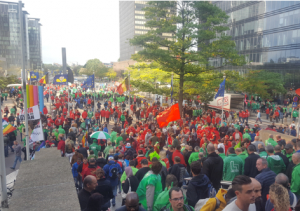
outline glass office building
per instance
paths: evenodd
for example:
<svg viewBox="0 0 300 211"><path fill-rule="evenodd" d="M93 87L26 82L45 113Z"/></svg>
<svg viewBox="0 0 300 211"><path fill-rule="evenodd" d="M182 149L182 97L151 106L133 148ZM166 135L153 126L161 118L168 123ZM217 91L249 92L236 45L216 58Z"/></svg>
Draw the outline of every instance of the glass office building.
<svg viewBox="0 0 300 211"><path fill-rule="evenodd" d="M145 25L146 21L145 15L145 11L141 10L145 7L148 6L146 1L119 1L119 12L120 34L120 61L130 60L132 54L134 54L141 50L141 47L135 46L130 46L129 41L131 39L136 35L146 34L149 29ZM173 34L164 33L161 37L171 38Z"/></svg>
<svg viewBox="0 0 300 211"><path fill-rule="evenodd" d="M42 67L42 62L41 35L41 24L39 23L40 19L36 18L29 18L28 21L28 30L29 44L30 64L30 68L34 70L43 68Z"/></svg>
<svg viewBox="0 0 300 211"><path fill-rule="evenodd" d="M32 19L28 18L29 14L25 11L19 11L19 4L15 2L0 1L0 63L3 69L7 69L14 67L22 67L22 50L21 46L20 23L20 12L22 12L23 25L24 35L23 39L23 43L25 50L24 56L25 68L27 69L31 69L31 61L37 57L39 58L39 66L41 66L41 59L42 55L41 52L41 43L35 45L37 39L40 43L40 24L38 27L38 35L36 36L31 34L36 34L37 32L30 30L29 32L29 26L31 26ZM34 40L32 43L33 47L30 48L30 41ZM38 49L33 46L38 45ZM21 5L24 7L24 4Z"/></svg>
<svg viewBox="0 0 300 211"><path fill-rule="evenodd" d="M236 44L236 48L239 54L246 55L247 65L240 67L226 67L221 69L226 69L237 70L243 73L249 70L263 69L282 73L287 87L300 87L300 5L300 1L218 1L213 3L227 13L229 17L228 24L229 30L225 33L233 38ZM219 58L210 60L212 66L222 66L223 60Z"/></svg>

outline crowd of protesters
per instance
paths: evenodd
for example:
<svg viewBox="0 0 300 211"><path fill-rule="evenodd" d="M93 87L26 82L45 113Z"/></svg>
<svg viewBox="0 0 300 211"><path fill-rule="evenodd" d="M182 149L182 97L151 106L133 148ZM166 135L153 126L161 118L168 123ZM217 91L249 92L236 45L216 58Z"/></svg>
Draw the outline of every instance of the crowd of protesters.
<svg viewBox="0 0 300 211"><path fill-rule="evenodd" d="M300 139L296 138L289 141L282 139L280 134L275 136L270 134L268 140L260 140L260 124L255 124L253 128L248 125L249 109L238 112L233 111L225 112L223 118L213 110L204 110L198 105L194 107L184 106L182 118L161 129L156 121L156 116L167 108L159 102L149 104L145 99L135 96L131 97L129 106L127 96L120 95L111 90L105 90L96 94L78 89L71 93L68 100L68 91L54 87L45 91L45 98L51 101L52 107L48 110L45 106L42 117L45 139L42 143L31 146L31 150L38 150L42 147L57 147L63 157L67 157L70 161L72 173L80 204L81 210L89 211L108 210L114 207L119 211L124 210L174 210L178 211L197 210L211 211L216 210L234 211L239 210L287 211L293 209L299 210L298 200L300 196L300 183L298 179L300 175ZM276 126L274 121L266 129L293 136L296 125L285 125ZM93 139L89 136L96 131L103 131L110 135L110 139ZM255 103L261 106L251 110L260 115L262 103ZM12 117L16 116L17 107L10 111ZM21 127L22 123L17 120L9 121ZM121 207L116 207L118 197L120 200ZM17 140L8 135L7 140ZM280 107L275 107L275 111L281 111ZM267 112L268 107L264 111L269 119ZM7 144L7 152L11 144Z"/></svg>

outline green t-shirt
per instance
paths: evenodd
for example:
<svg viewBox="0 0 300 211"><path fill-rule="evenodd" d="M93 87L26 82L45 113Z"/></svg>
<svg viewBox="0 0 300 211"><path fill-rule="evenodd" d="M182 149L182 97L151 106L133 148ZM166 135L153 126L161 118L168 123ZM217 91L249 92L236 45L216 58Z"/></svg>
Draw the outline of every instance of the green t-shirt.
<svg viewBox="0 0 300 211"><path fill-rule="evenodd" d="M116 146L119 146L121 140L122 142L123 140L124 139L120 136L116 138Z"/></svg>
<svg viewBox="0 0 300 211"><path fill-rule="evenodd" d="M117 132L113 131L112 131L110 135L111 137L110 141L113 143L115 143L115 142L117 138Z"/></svg>
<svg viewBox="0 0 300 211"><path fill-rule="evenodd" d="M137 193L139 197L139 201L142 205L144 209L148 210L147 207L147 201L146 194L147 186L151 185L155 187L153 203L155 202L158 196L162 191L161 177L158 173L158 175L153 174L152 170L151 172L150 170L143 178L140 183L136 192ZM151 206L153 207L153 205Z"/></svg>

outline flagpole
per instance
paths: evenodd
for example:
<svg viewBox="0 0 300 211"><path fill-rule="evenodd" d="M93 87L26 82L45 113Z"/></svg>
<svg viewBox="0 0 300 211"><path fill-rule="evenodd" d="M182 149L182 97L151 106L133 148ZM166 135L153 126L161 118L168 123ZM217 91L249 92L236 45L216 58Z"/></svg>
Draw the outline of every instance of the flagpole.
<svg viewBox="0 0 300 211"><path fill-rule="evenodd" d="M128 98L129 110L128 114L130 114L130 73L128 68L128 96L129 94ZM126 81L125 82L126 84Z"/></svg>
<svg viewBox="0 0 300 211"><path fill-rule="evenodd" d="M94 71L93 69L94 79L94 112L93 112L95 116L96 110L96 104L95 100L96 92L95 80L95 76Z"/></svg>
<svg viewBox="0 0 300 211"><path fill-rule="evenodd" d="M30 160L29 144L28 129L28 115L27 100L28 100L25 94L26 92L25 69L22 69L22 73L23 77L22 76L23 82L23 87L22 85L23 89L24 103L24 108L25 124L25 130L26 146L26 156L27 160Z"/></svg>
<svg viewBox="0 0 300 211"><path fill-rule="evenodd" d="M221 125L223 121L223 108L224 108L224 98L225 98L225 87L224 87L223 99L222 99L222 114L221 114ZM223 78L224 80L226 80L226 76L224 72L224 75ZM224 85L225 86L225 85Z"/></svg>
<svg viewBox="0 0 300 211"><path fill-rule="evenodd" d="M173 95L173 77L174 73L172 71L171 84L171 106L173 102L173 97L172 99ZM166 103L168 103L167 101Z"/></svg>

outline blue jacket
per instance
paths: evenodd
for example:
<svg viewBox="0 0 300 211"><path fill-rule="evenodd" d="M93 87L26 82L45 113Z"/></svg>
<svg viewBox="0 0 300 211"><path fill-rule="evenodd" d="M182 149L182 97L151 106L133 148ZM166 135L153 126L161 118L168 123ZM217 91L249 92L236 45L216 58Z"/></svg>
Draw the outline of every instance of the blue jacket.
<svg viewBox="0 0 300 211"><path fill-rule="evenodd" d="M251 137L251 142L253 142L256 135L255 133L249 133L249 134Z"/></svg>
<svg viewBox="0 0 300 211"><path fill-rule="evenodd" d="M79 166L77 162L75 162L72 167L72 170L73 178L77 178L78 176L78 171L77 173L78 166Z"/></svg>
<svg viewBox="0 0 300 211"><path fill-rule="evenodd" d="M107 127L105 127L103 128L103 132L109 133L108 132L108 131Z"/></svg>
<svg viewBox="0 0 300 211"><path fill-rule="evenodd" d="M257 180L261 183L262 189L261 196L262 194L262 199L264 203L265 204L267 200L266 199L267 194L269 193L269 189L271 185L275 182L276 173L271 170L268 168L264 169L263 169L260 174L259 174L254 178Z"/></svg>
<svg viewBox="0 0 300 211"><path fill-rule="evenodd" d="M109 176L110 170L110 166L115 164L118 171L119 176L120 175L122 174L122 170L119 164L112 160L110 160L103 168L103 169L105 173L105 177L109 180L112 187L117 186L119 181L119 178L118 177L114 179Z"/></svg>

